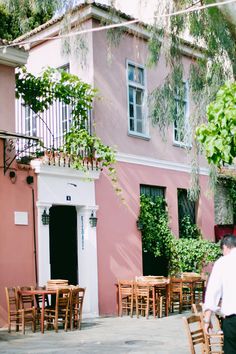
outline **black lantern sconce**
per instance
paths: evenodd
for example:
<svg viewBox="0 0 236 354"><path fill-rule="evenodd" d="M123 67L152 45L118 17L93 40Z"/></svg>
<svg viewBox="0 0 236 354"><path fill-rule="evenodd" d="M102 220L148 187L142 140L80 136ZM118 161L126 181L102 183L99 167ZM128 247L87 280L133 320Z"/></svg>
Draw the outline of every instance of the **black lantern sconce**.
<svg viewBox="0 0 236 354"><path fill-rule="evenodd" d="M47 213L46 208L44 210L41 218L43 226L44 225L49 225L50 219L50 215Z"/></svg>
<svg viewBox="0 0 236 354"><path fill-rule="evenodd" d="M94 214L94 211L92 211L91 215L89 219L89 220L91 227L96 227L97 225L97 218Z"/></svg>

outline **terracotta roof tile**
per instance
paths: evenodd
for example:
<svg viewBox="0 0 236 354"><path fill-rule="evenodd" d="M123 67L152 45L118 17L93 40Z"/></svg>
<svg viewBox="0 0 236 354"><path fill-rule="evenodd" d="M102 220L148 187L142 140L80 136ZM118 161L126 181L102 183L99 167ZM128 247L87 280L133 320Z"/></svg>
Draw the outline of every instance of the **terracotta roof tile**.
<svg viewBox="0 0 236 354"><path fill-rule="evenodd" d="M37 34L62 20L64 16L64 14L57 17L51 19L45 23L37 27L31 31L30 31L15 39L12 43L17 43L21 42L34 35ZM102 9L108 11L112 8L111 6L102 4L95 1L93 1L89 3L85 3L77 5L72 11L72 13L74 13L86 7L93 6L98 7L96 8ZM120 16L125 19L130 20L134 19L134 18L118 10L115 12Z"/></svg>

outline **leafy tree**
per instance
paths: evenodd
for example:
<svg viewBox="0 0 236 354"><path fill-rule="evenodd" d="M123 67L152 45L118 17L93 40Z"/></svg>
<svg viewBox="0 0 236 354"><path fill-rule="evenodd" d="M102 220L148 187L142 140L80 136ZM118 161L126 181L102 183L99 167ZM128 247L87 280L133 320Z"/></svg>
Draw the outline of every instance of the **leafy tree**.
<svg viewBox="0 0 236 354"><path fill-rule="evenodd" d="M218 92L215 100L208 105L207 114L208 124L203 124L197 128L196 133L198 140L203 144L208 162L220 166L224 165L225 163L232 164L236 155L236 82L225 84Z"/></svg>
<svg viewBox="0 0 236 354"><path fill-rule="evenodd" d="M0 38L10 40L12 40L28 31L29 31L51 19L57 9L62 3L58 0L0 0L0 21L1 25L0 34Z"/></svg>

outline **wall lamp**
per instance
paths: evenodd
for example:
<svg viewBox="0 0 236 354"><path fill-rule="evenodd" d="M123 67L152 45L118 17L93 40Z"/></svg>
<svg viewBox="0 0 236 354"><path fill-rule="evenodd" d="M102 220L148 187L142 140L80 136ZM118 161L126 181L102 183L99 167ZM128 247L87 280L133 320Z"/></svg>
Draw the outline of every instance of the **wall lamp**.
<svg viewBox="0 0 236 354"><path fill-rule="evenodd" d="M49 225L50 220L50 216L47 212L46 208L45 208L41 217L42 223L44 225Z"/></svg>
<svg viewBox="0 0 236 354"><path fill-rule="evenodd" d="M94 211L92 211L91 215L89 219L89 220L91 227L96 227L97 225L97 218L94 214Z"/></svg>
<svg viewBox="0 0 236 354"><path fill-rule="evenodd" d="M14 184L16 181L16 172L14 171L10 171L9 173L9 177L12 183Z"/></svg>

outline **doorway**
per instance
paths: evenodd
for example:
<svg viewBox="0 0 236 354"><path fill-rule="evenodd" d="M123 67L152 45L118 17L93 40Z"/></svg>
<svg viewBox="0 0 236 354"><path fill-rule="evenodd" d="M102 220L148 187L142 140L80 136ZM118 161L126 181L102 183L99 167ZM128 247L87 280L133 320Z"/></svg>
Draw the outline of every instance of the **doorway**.
<svg viewBox="0 0 236 354"><path fill-rule="evenodd" d="M77 214L75 206L52 206L50 209L50 222L49 227L50 249L50 257L51 279L68 279L70 284L74 285L78 284L78 263L77 240Z"/></svg>

